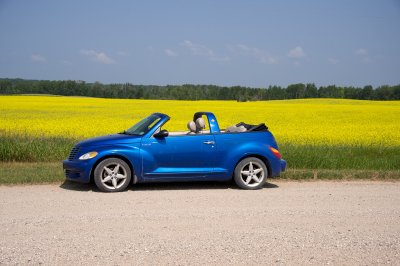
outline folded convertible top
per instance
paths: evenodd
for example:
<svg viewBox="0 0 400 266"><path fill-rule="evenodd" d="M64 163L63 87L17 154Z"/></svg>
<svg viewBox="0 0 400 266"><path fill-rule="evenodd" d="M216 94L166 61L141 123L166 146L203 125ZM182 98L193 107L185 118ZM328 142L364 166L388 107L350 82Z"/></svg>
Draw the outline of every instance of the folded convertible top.
<svg viewBox="0 0 400 266"><path fill-rule="evenodd" d="M253 125L244 123L245 122L241 122L237 124L236 123L236 127L244 126L247 130L248 131L268 131L268 127L264 124L266 123L261 123L257 125Z"/></svg>

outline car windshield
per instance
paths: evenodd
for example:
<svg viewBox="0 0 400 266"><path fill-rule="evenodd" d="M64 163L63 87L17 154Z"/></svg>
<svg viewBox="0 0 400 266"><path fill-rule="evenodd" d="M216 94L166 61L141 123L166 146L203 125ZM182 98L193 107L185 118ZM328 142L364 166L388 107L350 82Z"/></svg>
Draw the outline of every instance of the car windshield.
<svg viewBox="0 0 400 266"><path fill-rule="evenodd" d="M143 135L146 133L156 125L160 120L162 118L154 114L153 114L142 120L127 130L121 133L124 133L122 134L135 135Z"/></svg>

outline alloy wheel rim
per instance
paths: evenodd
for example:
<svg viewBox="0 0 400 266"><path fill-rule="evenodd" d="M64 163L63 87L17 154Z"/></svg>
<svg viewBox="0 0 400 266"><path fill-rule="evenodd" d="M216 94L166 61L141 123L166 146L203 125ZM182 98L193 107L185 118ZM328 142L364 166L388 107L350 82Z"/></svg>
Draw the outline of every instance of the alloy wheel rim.
<svg viewBox="0 0 400 266"><path fill-rule="evenodd" d="M101 181L102 183L106 188L114 190L119 188L123 186L125 183L127 179L127 172L125 168L125 167L118 163L112 163L105 166L104 165L101 175Z"/></svg>
<svg viewBox="0 0 400 266"><path fill-rule="evenodd" d="M240 172L241 178L245 185L249 187L254 187L259 185L264 179L264 175L265 175L263 167L258 163L253 161L252 161L247 164L243 166Z"/></svg>

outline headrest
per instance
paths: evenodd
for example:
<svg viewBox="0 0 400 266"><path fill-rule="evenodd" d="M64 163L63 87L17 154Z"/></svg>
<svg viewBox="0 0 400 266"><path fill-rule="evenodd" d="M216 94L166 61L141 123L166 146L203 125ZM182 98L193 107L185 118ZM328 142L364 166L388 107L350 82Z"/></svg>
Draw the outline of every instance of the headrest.
<svg viewBox="0 0 400 266"><path fill-rule="evenodd" d="M187 125L188 128L190 132L195 132L196 130L196 126L195 122L191 121L189 121Z"/></svg>
<svg viewBox="0 0 400 266"><path fill-rule="evenodd" d="M200 131L204 129L205 127L205 123L204 119L200 117L201 118L196 119L196 123L197 131Z"/></svg>

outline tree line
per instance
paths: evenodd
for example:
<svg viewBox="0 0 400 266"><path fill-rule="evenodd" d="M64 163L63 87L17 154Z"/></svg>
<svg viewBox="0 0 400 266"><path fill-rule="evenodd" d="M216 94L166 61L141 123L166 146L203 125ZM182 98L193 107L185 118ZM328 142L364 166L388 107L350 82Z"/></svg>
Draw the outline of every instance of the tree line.
<svg viewBox="0 0 400 266"><path fill-rule="evenodd" d="M226 100L249 101L272 100L314 98L329 98L350 99L373 100L400 100L400 84L393 86L385 85L374 88L369 85L362 87L346 87L333 85L317 87L315 84L311 83L306 84L300 83L288 85L287 87L275 86L270 86L267 88L252 88L240 86L227 87L212 85L194 85L192 84L159 86L155 85L135 85L130 83L110 84L103 84L99 82L91 83L87 83L83 81L69 80L54 81L44 80L6 79L0 79L0 94L6 95L13 94L48 94L68 96L82 96L106 98L156 99L193 100Z"/></svg>

